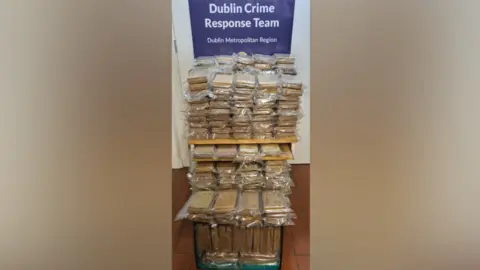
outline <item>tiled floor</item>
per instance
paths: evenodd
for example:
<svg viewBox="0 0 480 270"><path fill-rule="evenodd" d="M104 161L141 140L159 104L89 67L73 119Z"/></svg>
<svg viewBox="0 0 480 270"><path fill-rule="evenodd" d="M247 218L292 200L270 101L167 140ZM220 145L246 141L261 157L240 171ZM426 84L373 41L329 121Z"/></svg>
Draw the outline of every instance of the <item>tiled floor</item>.
<svg viewBox="0 0 480 270"><path fill-rule="evenodd" d="M298 215L298 219L295 226L288 227L284 230L283 263L282 270L310 270L310 213L309 205L310 199L310 189L309 191L310 182L309 165L292 165L292 176L296 185L291 196L292 205ZM174 231L173 241L174 248L173 270L196 270L193 252L193 231L192 222L184 221L181 227L180 232L177 237ZM182 181L184 177L182 174L185 170L178 170L179 172L174 173L174 181ZM174 212L178 211L178 203L174 202ZM178 194L174 187L174 194ZM182 185L181 189L186 188Z"/></svg>

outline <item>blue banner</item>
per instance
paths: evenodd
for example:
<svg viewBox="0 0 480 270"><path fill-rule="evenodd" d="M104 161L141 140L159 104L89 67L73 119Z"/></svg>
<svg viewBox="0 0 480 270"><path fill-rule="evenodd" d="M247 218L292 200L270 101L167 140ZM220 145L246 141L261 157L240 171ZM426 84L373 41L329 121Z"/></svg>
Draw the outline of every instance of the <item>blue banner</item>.
<svg viewBox="0 0 480 270"><path fill-rule="evenodd" d="M233 53L244 52L250 54L258 53L270 55L276 53L290 53L293 23L295 0L189 0L189 4L194 54L195 57L203 56L224 55L230 55Z"/></svg>

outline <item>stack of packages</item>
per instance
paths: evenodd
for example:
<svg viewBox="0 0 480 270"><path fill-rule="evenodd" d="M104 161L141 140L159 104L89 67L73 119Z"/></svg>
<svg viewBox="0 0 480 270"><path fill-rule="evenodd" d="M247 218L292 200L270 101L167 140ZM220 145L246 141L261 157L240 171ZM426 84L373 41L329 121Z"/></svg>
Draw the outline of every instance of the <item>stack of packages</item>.
<svg viewBox="0 0 480 270"><path fill-rule="evenodd" d="M186 100L188 103L187 120L189 131L189 139L209 139L209 124L207 121L207 117L209 114L209 84L210 68L199 67L201 68L195 68L190 70L187 80L188 85L185 92Z"/></svg>
<svg viewBox="0 0 480 270"><path fill-rule="evenodd" d="M266 268L269 266L278 267L281 251L282 226L291 225L295 215L290 207L289 201L283 193L278 191L245 190L229 189L231 190L207 191L195 191L177 216L177 219L188 219L198 222L195 227L196 247L196 252L206 269L242 269L246 266L262 266L266 269L279 269L277 268Z"/></svg>
<svg viewBox="0 0 480 270"><path fill-rule="evenodd" d="M177 216L176 220L188 219L195 222L195 251L198 269L279 269L281 257L283 226L292 225L296 216L291 207L289 197L293 183L290 173L291 169L286 159L291 158L291 152L288 144L263 143L257 144L256 140L296 137L297 122L300 118L300 99L303 93L304 84L296 79L295 59L289 55L259 55L234 54L221 56L196 58L194 67L189 73L185 95L188 103L187 118L190 139L244 139L246 144L220 144L226 142L218 141L214 144L192 146L191 156L192 160L188 176L192 192L191 196Z"/></svg>
<svg viewBox="0 0 480 270"><path fill-rule="evenodd" d="M196 60L195 65L189 72L185 94L189 107L187 111L187 119L190 139L268 139L292 137L297 138L297 123L301 117L300 103L305 87L302 81L297 78L297 72L295 66L295 58L289 55L278 54L273 56L261 55L242 55L207 57Z"/></svg>

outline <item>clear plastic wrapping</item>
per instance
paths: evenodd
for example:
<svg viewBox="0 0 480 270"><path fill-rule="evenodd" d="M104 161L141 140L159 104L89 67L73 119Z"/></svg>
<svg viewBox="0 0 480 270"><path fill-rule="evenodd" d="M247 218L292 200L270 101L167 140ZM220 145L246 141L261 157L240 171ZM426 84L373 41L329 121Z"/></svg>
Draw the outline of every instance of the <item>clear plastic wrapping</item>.
<svg viewBox="0 0 480 270"><path fill-rule="evenodd" d="M215 151L215 145L195 145L193 153L193 157L196 158L213 158Z"/></svg>
<svg viewBox="0 0 480 270"><path fill-rule="evenodd" d="M241 210L237 204L238 202L238 190L222 190L217 192L216 198L213 207L213 213L217 222L224 224L236 224L236 220L235 217L237 213Z"/></svg>
<svg viewBox="0 0 480 270"><path fill-rule="evenodd" d="M215 65L215 57L209 56L201 56L203 57L198 57L194 59L194 61L193 65L196 67L211 67Z"/></svg>
<svg viewBox="0 0 480 270"><path fill-rule="evenodd" d="M210 70L208 68L202 67L196 67L189 70L187 78L187 81L189 85L206 84L208 89L208 83L210 74ZM205 88L200 88L203 89Z"/></svg>
<svg viewBox="0 0 480 270"><path fill-rule="evenodd" d="M278 191L263 191L262 194L262 201L263 209L264 213L268 215L271 214L284 214L293 213L293 211L290 207L290 203L289 201L283 193Z"/></svg>
<svg viewBox="0 0 480 270"><path fill-rule="evenodd" d="M192 161L189 168L189 173L204 173L213 172L215 171L215 167L213 162L200 162Z"/></svg>
<svg viewBox="0 0 480 270"><path fill-rule="evenodd" d="M281 75L282 74L292 75L296 75L298 74L297 69L295 65L296 64L277 64L275 67Z"/></svg>
<svg viewBox="0 0 480 270"><path fill-rule="evenodd" d="M254 74L242 72L238 72L240 73L236 73L234 77L234 86L237 88L246 88L255 89L257 84L256 83L256 77Z"/></svg>
<svg viewBox="0 0 480 270"><path fill-rule="evenodd" d="M235 139L251 139L252 137L252 133L232 133L232 137Z"/></svg>
<svg viewBox="0 0 480 270"><path fill-rule="evenodd" d="M234 249L234 235L235 227L227 225L221 225L213 224L210 229L211 235L212 250L206 252L204 256L204 263L211 269L238 269L238 253Z"/></svg>
<svg viewBox="0 0 480 270"><path fill-rule="evenodd" d="M271 88L275 88L275 89L279 86L280 82L278 76L274 74L266 73L261 73L257 75L258 87L260 89Z"/></svg>
<svg viewBox="0 0 480 270"><path fill-rule="evenodd" d="M260 154L258 144L241 144L240 146L239 144L239 149L237 157L238 160L254 161L262 158Z"/></svg>
<svg viewBox="0 0 480 270"><path fill-rule="evenodd" d="M215 112L215 113L212 112L212 114L225 114L229 114L230 104L228 101L220 100L212 100L209 105L211 109L225 109L229 111L220 111L220 113Z"/></svg>
<svg viewBox="0 0 480 270"><path fill-rule="evenodd" d="M288 54L276 53L278 54L274 54L274 56L276 59L276 64L294 64L296 59L293 55L289 54Z"/></svg>
<svg viewBox="0 0 480 270"><path fill-rule="evenodd" d="M278 144L261 144L260 146L260 150L263 155L268 156L281 156L285 154L280 147L280 145Z"/></svg>
<svg viewBox="0 0 480 270"><path fill-rule="evenodd" d="M218 73L231 74L235 71L235 64L234 59L232 55L218 55L220 56L215 56L216 68L216 72Z"/></svg>
<svg viewBox="0 0 480 270"><path fill-rule="evenodd" d="M175 220L189 219L191 220L203 222L209 222L211 219L210 215L213 209L213 205L215 193L212 191L197 191L192 193L192 194L183 207L177 215Z"/></svg>
<svg viewBox="0 0 480 270"><path fill-rule="evenodd" d="M217 145L216 148L214 155L215 158L235 158L238 152L237 146L235 145Z"/></svg>
<svg viewBox="0 0 480 270"><path fill-rule="evenodd" d="M212 80L211 85L212 83L212 88L227 88L231 89L232 88L233 80L234 76L230 74L217 73L213 76Z"/></svg>
<svg viewBox="0 0 480 270"><path fill-rule="evenodd" d="M230 176L234 175L236 171L236 167L233 162L217 162L215 165L216 171L219 175Z"/></svg>
<svg viewBox="0 0 480 270"><path fill-rule="evenodd" d="M237 53L239 54L234 54L234 58L236 62L237 65L244 66L250 66L254 64L255 62L253 56L245 54L246 53Z"/></svg>
<svg viewBox="0 0 480 270"><path fill-rule="evenodd" d="M276 62L276 58L274 56L258 54L254 54L253 57L255 61L254 68L259 70L262 71L268 70L272 70Z"/></svg>
<svg viewBox="0 0 480 270"><path fill-rule="evenodd" d="M262 224L261 196L261 192L256 190L249 190L247 191L243 191L240 195L239 200L239 204L241 209L238 214L239 226L243 227L247 227L257 226Z"/></svg>
<svg viewBox="0 0 480 270"><path fill-rule="evenodd" d="M188 131L188 138L191 139L208 139L210 135L208 128L189 128Z"/></svg>

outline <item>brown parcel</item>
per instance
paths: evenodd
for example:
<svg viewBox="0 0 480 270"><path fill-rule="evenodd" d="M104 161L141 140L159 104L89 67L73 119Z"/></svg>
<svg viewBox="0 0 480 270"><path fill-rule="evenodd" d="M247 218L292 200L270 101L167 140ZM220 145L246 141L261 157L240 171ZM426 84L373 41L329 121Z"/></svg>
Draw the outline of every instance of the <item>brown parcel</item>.
<svg viewBox="0 0 480 270"><path fill-rule="evenodd" d="M205 213L210 211L211 209L211 204L214 197L214 192L210 191L197 191L191 195L190 201L188 209L188 212L195 213Z"/></svg>
<svg viewBox="0 0 480 270"><path fill-rule="evenodd" d="M190 84L188 85L188 89L191 91L197 91L208 90L208 83L200 83L196 84Z"/></svg>
<svg viewBox="0 0 480 270"><path fill-rule="evenodd" d="M204 224L198 223L197 226L197 230L196 234L197 242L196 240L197 246L197 250L199 251L199 255L203 255L206 252L208 252L212 250L212 245L211 238L210 227L208 224Z"/></svg>
<svg viewBox="0 0 480 270"><path fill-rule="evenodd" d="M237 198L237 194L238 194L236 190L227 190L223 191L219 191L214 205L214 213L222 214L225 213L231 212L235 209Z"/></svg>
<svg viewBox="0 0 480 270"><path fill-rule="evenodd" d="M262 194L263 203L263 207L265 211L270 210L276 210L285 208L285 203L280 192L274 191L263 191Z"/></svg>
<svg viewBox="0 0 480 270"><path fill-rule="evenodd" d="M214 168L214 166L213 162L198 162L196 163L195 172L198 173L212 172Z"/></svg>
<svg viewBox="0 0 480 270"><path fill-rule="evenodd" d="M233 226L225 225L218 225L215 227L211 228L211 230L212 246L214 251L217 252L232 253L233 251Z"/></svg>

